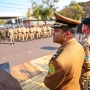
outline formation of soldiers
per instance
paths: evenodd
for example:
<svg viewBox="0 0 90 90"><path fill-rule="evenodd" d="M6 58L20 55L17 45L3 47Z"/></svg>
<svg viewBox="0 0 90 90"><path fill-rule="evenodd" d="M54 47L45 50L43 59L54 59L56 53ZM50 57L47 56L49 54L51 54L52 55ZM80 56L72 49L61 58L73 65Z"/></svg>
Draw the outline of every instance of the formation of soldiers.
<svg viewBox="0 0 90 90"><path fill-rule="evenodd" d="M26 41L27 43L28 40L39 39L49 37L53 36L52 35L53 30L49 25L48 27L44 26L38 26L26 27L22 26L22 27L19 26L15 28L14 29L10 27L6 29L4 29L4 30L0 28L0 40L1 42L5 42L5 38L7 38L7 36L10 40L10 45L15 43L15 40L24 41L22 42Z"/></svg>

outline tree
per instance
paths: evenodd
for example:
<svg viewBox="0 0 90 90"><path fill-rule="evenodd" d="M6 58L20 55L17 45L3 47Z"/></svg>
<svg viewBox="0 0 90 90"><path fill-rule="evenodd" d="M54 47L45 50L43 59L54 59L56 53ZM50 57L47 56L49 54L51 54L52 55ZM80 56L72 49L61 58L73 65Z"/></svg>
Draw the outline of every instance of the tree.
<svg viewBox="0 0 90 90"><path fill-rule="evenodd" d="M38 21L41 20L44 21L45 24L46 24L47 20L53 20L53 12L55 12L56 11L56 7L53 5L58 2L59 0L39 0L40 3L37 2L38 0L33 0L33 2L32 2L33 15ZM32 0L29 0L32 1ZM43 4L42 3L43 3ZM43 5L43 6L42 6Z"/></svg>
<svg viewBox="0 0 90 90"><path fill-rule="evenodd" d="M39 6L35 4L37 3L34 3L33 10L33 15L37 20L38 21L38 25L39 25L40 15L41 10L43 7L44 6L40 5Z"/></svg>
<svg viewBox="0 0 90 90"><path fill-rule="evenodd" d="M30 9L29 7L28 9L27 16L28 20L30 16L31 16Z"/></svg>
<svg viewBox="0 0 90 90"><path fill-rule="evenodd" d="M49 7L43 8L41 9L40 13L40 17L43 22L44 20L45 26L47 24L47 20L53 20L53 12L55 12L57 10L53 7L55 6L51 4Z"/></svg>
<svg viewBox="0 0 90 90"><path fill-rule="evenodd" d="M82 6L74 1L72 1L69 6L66 7L60 11L59 12L60 14L69 18L71 18L77 20L81 20L82 16L83 9Z"/></svg>
<svg viewBox="0 0 90 90"><path fill-rule="evenodd" d="M0 20L0 24L2 25L6 24L6 20Z"/></svg>
<svg viewBox="0 0 90 90"><path fill-rule="evenodd" d="M90 16L90 1L82 3L83 9L83 19L87 17L88 16Z"/></svg>

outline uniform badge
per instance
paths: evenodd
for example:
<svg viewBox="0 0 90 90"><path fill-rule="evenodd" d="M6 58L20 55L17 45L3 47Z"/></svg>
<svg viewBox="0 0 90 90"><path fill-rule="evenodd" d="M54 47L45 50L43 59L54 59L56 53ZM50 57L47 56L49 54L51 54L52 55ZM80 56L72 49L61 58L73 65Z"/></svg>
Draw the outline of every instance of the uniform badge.
<svg viewBox="0 0 90 90"><path fill-rule="evenodd" d="M49 70L50 74L53 74L55 72L55 68L53 64L50 64L49 66Z"/></svg>
<svg viewBox="0 0 90 90"><path fill-rule="evenodd" d="M85 56L85 60L88 60L89 57L87 53Z"/></svg>

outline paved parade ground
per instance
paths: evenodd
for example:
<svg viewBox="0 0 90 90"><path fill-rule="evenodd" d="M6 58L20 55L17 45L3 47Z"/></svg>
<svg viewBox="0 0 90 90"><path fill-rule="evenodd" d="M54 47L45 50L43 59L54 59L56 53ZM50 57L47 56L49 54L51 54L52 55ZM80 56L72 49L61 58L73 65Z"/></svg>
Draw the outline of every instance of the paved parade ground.
<svg viewBox="0 0 90 90"><path fill-rule="evenodd" d="M48 68L48 63L50 59L56 51L60 45L58 44L53 43L52 38L53 37L50 37L48 38L36 40L25 42L23 42L15 41L15 44L11 45L10 44L8 40L8 38L5 43L0 42L0 63L9 62L11 71L11 73L19 82L22 88L22 90L49 90L49 89L45 87L43 82L44 78L47 74ZM78 40L78 35L76 37Z"/></svg>
<svg viewBox="0 0 90 90"><path fill-rule="evenodd" d="M0 43L0 63L9 62L11 67L14 66L19 65L17 64L21 64L25 62L30 61L37 58L50 54L55 52L57 49L59 45L60 44L57 44L53 43L52 38L52 37L48 37L50 38L41 39L37 40L36 39L32 41L25 42L15 41L15 44L11 45L9 43L8 38L5 43L1 42Z"/></svg>
<svg viewBox="0 0 90 90"><path fill-rule="evenodd" d="M52 56L54 54L50 54L36 59L35 59L22 64L20 64L11 68L11 72L14 77L18 80L22 88L22 90L48 90L50 89L46 88L43 82L44 81L44 77L47 75L48 68L48 64L49 60Z"/></svg>
<svg viewBox="0 0 90 90"><path fill-rule="evenodd" d="M10 44L8 40L8 38L5 43L0 42L0 63L2 63L9 62L11 70L11 74L18 80L23 90L49 90L44 86L43 82L44 78L47 73L48 68L48 64L49 60L52 56L52 55L57 49L59 45L60 44L56 44L52 42L52 37L48 38L36 40L26 42L22 42L16 41L15 44L11 45Z"/></svg>

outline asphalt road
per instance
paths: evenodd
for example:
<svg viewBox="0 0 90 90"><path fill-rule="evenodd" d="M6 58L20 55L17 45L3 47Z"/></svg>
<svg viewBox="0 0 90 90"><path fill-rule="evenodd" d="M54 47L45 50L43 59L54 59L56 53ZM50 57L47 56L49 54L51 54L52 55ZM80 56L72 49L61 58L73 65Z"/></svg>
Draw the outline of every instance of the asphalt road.
<svg viewBox="0 0 90 90"><path fill-rule="evenodd" d="M21 64L28 61L41 57L55 52L60 45L55 43L53 43L52 38L53 37L50 37L48 38L36 40L25 42L23 42L15 41L15 44L11 45L9 43L8 38L5 43L0 42L0 63L9 62L10 64L10 66L15 66L19 64Z"/></svg>
<svg viewBox="0 0 90 90"><path fill-rule="evenodd" d="M7 39L5 43L0 42L0 63L2 63L9 62L10 64L10 66L15 66L26 62L40 57L50 54L56 52L56 51L60 45L55 43L53 43L53 38L51 37L48 38L35 40L26 42L23 42L15 41L15 44L11 45L10 44L8 40L10 39ZM78 40L78 35L76 35L76 39Z"/></svg>

